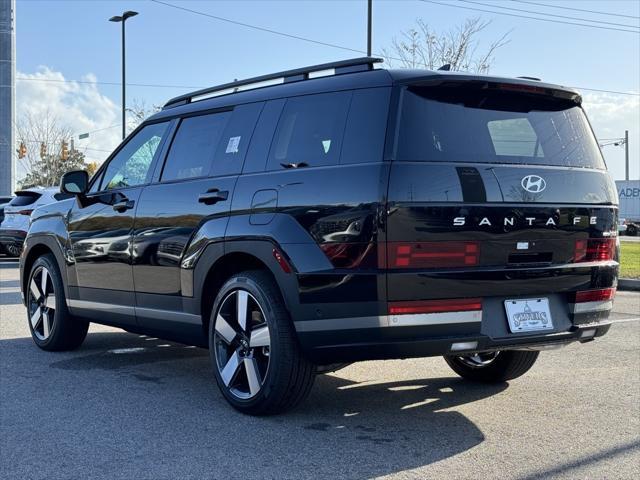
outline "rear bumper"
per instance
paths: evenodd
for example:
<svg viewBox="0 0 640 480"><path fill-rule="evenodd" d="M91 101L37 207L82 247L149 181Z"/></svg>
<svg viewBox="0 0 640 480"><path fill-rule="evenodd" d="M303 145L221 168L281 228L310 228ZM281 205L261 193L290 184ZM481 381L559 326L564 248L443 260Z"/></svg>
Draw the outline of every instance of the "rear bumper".
<svg viewBox="0 0 640 480"><path fill-rule="evenodd" d="M578 341L582 343L590 341L607 333L612 323L606 320L598 323L572 326L568 331L542 335L526 336L499 339L495 339L485 335L457 335L429 336L417 334L414 339L404 339L369 341L320 346L304 349L311 360L320 364L338 362L348 362L365 360L388 359L450 355L462 355L481 351L531 349L543 349L549 347L559 346Z"/></svg>
<svg viewBox="0 0 640 480"><path fill-rule="evenodd" d="M504 305L505 297L487 297L482 300L482 310L461 312L393 315L381 315L301 321L294 322L302 347L308 358L317 363L345 362L365 360L436 356L496 350L541 348L578 341L585 342L605 334L610 328L609 316L613 301L577 303L569 303L567 294L547 294L542 296L548 298L554 329L536 332L510 333Z"/></svg>
<svg viewBox="0 0 640 480"><path fill-rule="evenodd" d="M7 244L17 243L22 244L25 240L27 231L8 229L0 229L0 245Z"/></svg>

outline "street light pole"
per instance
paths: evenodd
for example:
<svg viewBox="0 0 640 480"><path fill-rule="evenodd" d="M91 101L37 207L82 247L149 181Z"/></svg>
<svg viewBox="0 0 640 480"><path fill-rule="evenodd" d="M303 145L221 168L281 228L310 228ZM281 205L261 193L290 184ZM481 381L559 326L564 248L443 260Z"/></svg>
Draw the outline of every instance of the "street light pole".
<svg viewBox="0 0 640 480"><path fill-rule="evenodd" d="M628 130L625 130L625 141L624 139L625 147L625 180L629 180L629 134Z"/></svg>
<svg viewBox="0 0 640 480"><path fill-rule="evenodd" d="M372 0L368 0L367 24L367 56L371 57L372 53Z"/></svg>
<svg viewBox="0 0 640 480"><path fill-rule="evenodd" d="M122 60L122 139L126 138L126 66L125 57L126 53L125 44L125 24L127 19L136 15L138 15L138 12L132 11L126 11L120 16L113 16L108 20L112 22L121 22L121 32L122 39L121 43L122 52L121 56Z"/></svg>

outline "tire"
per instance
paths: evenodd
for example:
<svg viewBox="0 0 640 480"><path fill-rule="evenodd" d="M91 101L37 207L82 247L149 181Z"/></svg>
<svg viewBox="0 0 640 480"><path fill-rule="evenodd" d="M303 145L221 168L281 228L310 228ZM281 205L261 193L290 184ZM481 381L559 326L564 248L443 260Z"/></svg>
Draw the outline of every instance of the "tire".
<svg viewBox="0 0 640 480"><path fill-rule="evenodd" d="M85 339L89 326L89 322L72 317L67 308L62 279L56 260L51 253L38 258L32 266L25 294L27 301L27 319L32 337L37 346L44 350L51 351L60 351L77 349Z"/></svg>
<svg viewBox="0 0 640 480"><path fill-rule="evenodd" d="M638 232L638 228L636 225L632 224L627 226L626 234L629 236L637 236Z"/></svg>
<svg viewBox="0 0 640 480"><path fill-rule="evenodd" d="M499 383L514 379L523 375L533 366L539 355L539 351L501 351L499 352L491 352L461 357L462 356L445 356L444 359L448 364L457 374L466 379L473 381L487 383Z"/></svg>
<svg viewBox="0 0 640 480"><path fill-rule="evenodd" d="M19 257L22 251L22 243L18 243L14 242L12 243L8 243L4 245L4 250L8 256L16 258Z"/></svg>
<svg viewBox="0 0 640 480"><path fill-rule="evenodd" d="M249 415L267 415L281 413L294 407L304 400L311 390L315 376L315 365L305 359L301 354L290 317L287 311L276 283L267 272L257 270L243 272L232 276L221 288L214 303L209 324L209 343L211 360L217 384L226 400L236 409Z"/></svg>

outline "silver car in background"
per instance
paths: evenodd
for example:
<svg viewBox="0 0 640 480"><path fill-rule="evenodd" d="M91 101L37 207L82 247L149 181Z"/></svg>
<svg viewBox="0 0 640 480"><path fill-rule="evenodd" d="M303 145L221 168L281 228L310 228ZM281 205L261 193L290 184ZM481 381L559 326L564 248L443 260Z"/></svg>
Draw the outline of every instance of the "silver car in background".
<svg viewBox="0 0 640 480"><path fill-rule="evenodd" d="M8 204L4 205L4 217L0 225L0 254L5 254L14 257L19 256L29 227L30 217L31 213L38 207L56 202L71 197L67 194L60 193L59 187L40 188L36 187L17 191L16 190L15 195Z"/></svg>

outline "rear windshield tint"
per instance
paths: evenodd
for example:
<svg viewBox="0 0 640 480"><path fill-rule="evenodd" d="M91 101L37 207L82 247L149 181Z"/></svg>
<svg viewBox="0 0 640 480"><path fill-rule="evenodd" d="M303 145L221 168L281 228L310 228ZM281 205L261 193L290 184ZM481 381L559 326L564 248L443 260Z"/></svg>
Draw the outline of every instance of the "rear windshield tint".
<svg viewBox="0 0 640 480"><path fill-rule="evenodd" d="M13 206L20 207L30 205L36 202L41 195L40 193L28 191L23 192L16 192L16 197L13 198L9 204L9 206Z"/></svg>
<svg viewBox="0 0 640 480"><path fill-rule="evenodd" d="M605 165L595 139L582 109L569 101L519 93L470 91L459 88L430 88L408 87L403 99L396 155L397 160L418 161L431 161L550 165L604 169Z"/></svg>

